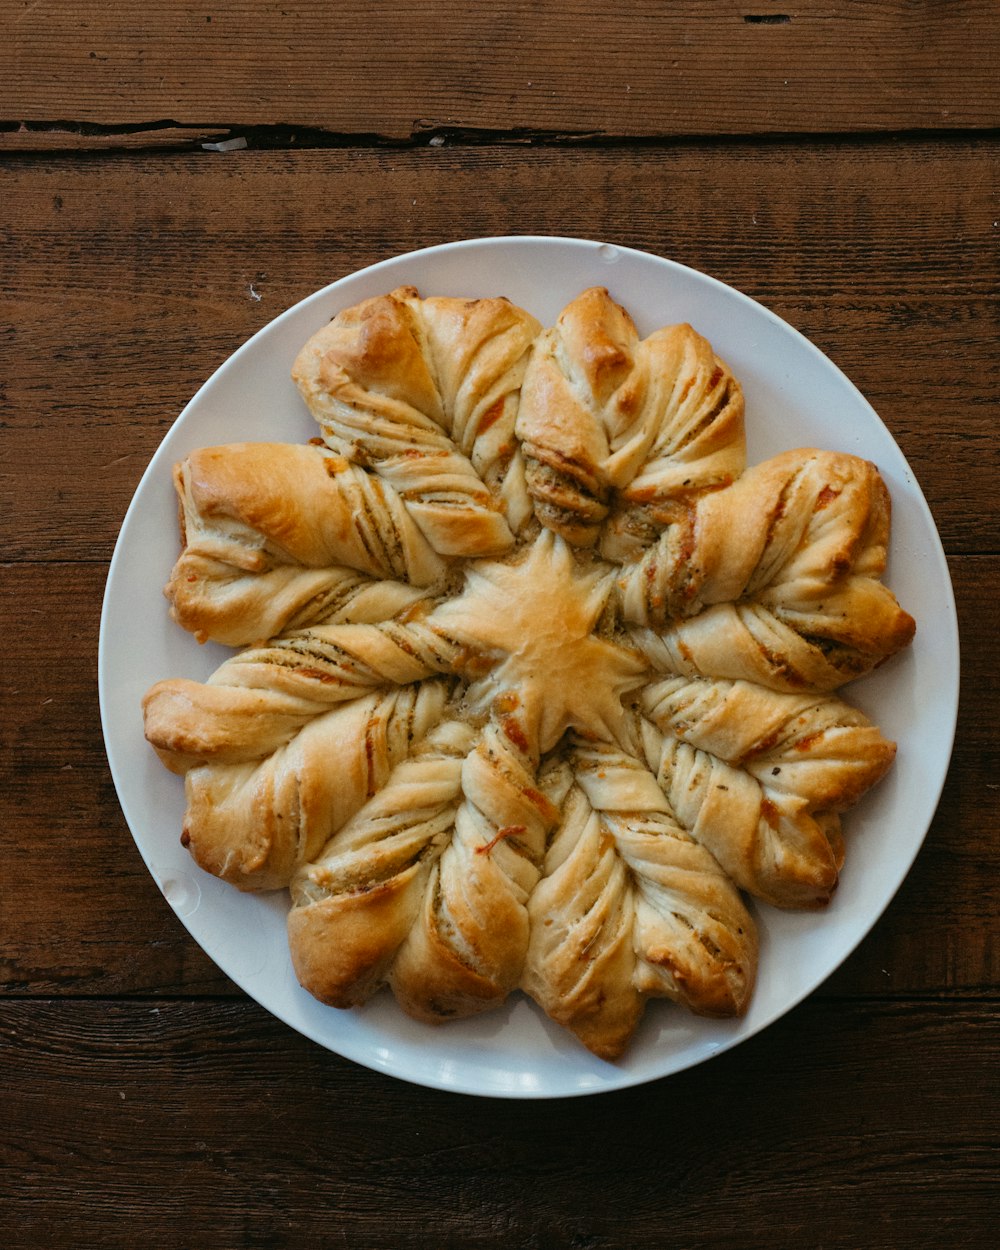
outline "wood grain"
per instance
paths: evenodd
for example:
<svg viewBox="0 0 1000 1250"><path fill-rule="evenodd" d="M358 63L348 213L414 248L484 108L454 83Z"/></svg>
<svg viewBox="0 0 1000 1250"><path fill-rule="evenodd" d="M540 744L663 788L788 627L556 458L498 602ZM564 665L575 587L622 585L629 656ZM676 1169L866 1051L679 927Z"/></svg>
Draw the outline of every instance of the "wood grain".
<svg viewBox="0 0 1000 1250"><path fill-rule="evenodd" d="M996 140L685 145L612 150L468 148L389 153L381 150L15 159L0 174L0 199L8 206L0 283L13 318L7 339L5 466L18 507L0 514L0 539L7 560L107 558L131 494L160 439L193 392L238 345L279 312L325 283L378 259L457 237L544 232L608 239L679 260L744 290L798 327L841 366L876 406L917 472L949 551L1000 550L1000 514L977 503L992 492L996 472L995 413L1000 254L996 190L988 174L999 153Z"/></svg>
<svg viewBox="0 0 1000 1250"><path fill-rule="evenodd" d="M410 0L346 0L334 6L310 0L285 8L259 0L202 7L183 0L125 8L89 0L69 6L54 0L5 0L4 66L0 66L0 119L17 122L121 123L309 127L330 133L411 139L439 129L622 137L978 127L996 126L1000 117L995 71L1000 48L1000 12L990 0L959 0L901 5L888 0L835 5L819 0L713 5L690 0L637 0L624 8L610 0L482 5L443 0L430 6Z"/></svg>
<svg viewBox="0 0 1000 1250"><path fill-rule="evenodd" d="M995 1117L986 1094L996 1086L997 1017L984 1005L808 1003L737 1050L658 1083L593 1099L525 1103L482 1100L408 1086L356 1067L288 1032L254 1005L239 1003L36 1003L0 1003L0 1031L7 1064L18 1072L17 1096L5 1100L6 1201L0 1209L0 1235L6 1245L100 1245L105 1250L143 1243L188 1250L211 1246L483 1249L500 1245L568 1250L679 1246L709 1250L744 1250L757 1229L768 1231L760 1245L845 1250L988 1245Z"/></svg>
<svg viewBox="0 0 1000 1250"><path fill-rule="evenodd" d="M1000 7L991 0L757 2L563 0L495 5L407 0L120 4L0 0L0 626L0 1106L0 1246L252 1250L439 1250L994 1250L996 1197L998 685L995 613L1000 589L997 406ZM254 331L315 288L373 261L457 237L539 232L605 239L677 259L744 290L802 330L862 388L903 448L935 514L952 569L962 634L963 683L954 763L926 842L900 891L857 952L807 1001L737 1050L647 1087L556 1103L481 1100L406 1084L328 1053L269 1016L225 978L187 934L140 859L119 807L103 750L96 694L96 646L106 566L126 507L149 457L193 391ZM205 142L245 139L246 151L208 152Z"/></svg>

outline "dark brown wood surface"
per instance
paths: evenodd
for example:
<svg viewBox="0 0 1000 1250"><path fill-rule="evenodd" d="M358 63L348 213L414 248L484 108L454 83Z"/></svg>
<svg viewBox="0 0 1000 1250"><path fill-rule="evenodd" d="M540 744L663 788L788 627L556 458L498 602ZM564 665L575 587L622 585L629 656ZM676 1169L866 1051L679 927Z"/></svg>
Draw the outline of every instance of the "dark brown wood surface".
<svg viewBox="0 0 1000 1250"><path fill-rule="evenodd" d="M566 1250L993 1247L997 1191L997 884L1000 543L997 333L1000 278L1000 10L992 2L667 4L612 5L600 0L494 7L452 3L119 5L2 2L6 46L0 54L0 588L3 624L0 821L0 1246L510 1248ZM356 1066L304 1040L244 997L194 944L152 882L126 829L104 757L96 692L96 652L102 591L118 528L144 466L180 409L214 368L263 323L319 286L378 259L451 238L542 232L605 239L677 259L738 287L796 325L841 366L878 409L921 481L949 557L962 630L963 684L957 744L941 804L913 870L870 936L821 990L764 1033L712 1062L637 1090L547 1104L495 1101L429 1091ZM216 152L201 145L234 137L247 147Z"/></svg>
<svg viewBox="0 0 1000 1250"><path fill-rule="evenodd" d="M408 138L441 128L610 137L982 127L997 124L996 71L1000 15L991 0L864 0L855 3L679 0L635 0L625 8L613 0L476 5L460 0L423 4L408 0L306 0L288 5L249 0L217 6L170 0L144 6L109 5L101 0L5 0L11 68L0 84L0 119L67 130L66 121L130 130L215 123L313 128L327 134Z"/></svg>

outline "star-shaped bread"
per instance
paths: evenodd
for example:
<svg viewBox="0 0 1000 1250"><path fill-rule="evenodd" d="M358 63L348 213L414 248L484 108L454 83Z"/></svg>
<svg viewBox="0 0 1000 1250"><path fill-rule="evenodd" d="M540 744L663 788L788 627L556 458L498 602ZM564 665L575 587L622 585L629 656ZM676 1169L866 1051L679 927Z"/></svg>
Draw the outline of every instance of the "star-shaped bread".
<svg viewBox="0 0 1000 1250"><path fill-rule="evenodd" d="M462 642L481 657L497 656L497 663L470 691L470 702L481 706L501 697L516 696L518 710L540 754L552 750L568 729L621 743L627 736L622 697L648 680L649 665L638 651L595 632L614 588L614 568L596 561L582 568L567 541L544 529L519 560L506 562L479 561L466 567L464 593L440 606L429 619L429 624Z"/></svg>
<svg viewBox="0 0 1000 1250"><path fill-rule="evenodd" d="M548 329L505 299L424 298L404 287L341 312L303 347L292 373L321 433L308 444L238 444L196 451L174 468L184 541L167 589L174 621L195 635L237 648L206 682L162 680L144 698L145 735L168 767L185 778L183 841L199 866L243 890L289 890L288 937L300 985L331 1007L355 1007L386 986L410 1016L435 1023L493 1009L519 990L603 1060L624 1052L650 998L666 998L702 1015L737 1016L748 1006L758 966L754 907L820 908L832 897L847 848L840 817L890 768L896 747L837 693L908 645L915 625L884 584L891 504L876 467L846 454L802 448L746 468L743 389L709 344L689 325L666 326L642 340L626 311L599 288L582 293Z"/></svg>

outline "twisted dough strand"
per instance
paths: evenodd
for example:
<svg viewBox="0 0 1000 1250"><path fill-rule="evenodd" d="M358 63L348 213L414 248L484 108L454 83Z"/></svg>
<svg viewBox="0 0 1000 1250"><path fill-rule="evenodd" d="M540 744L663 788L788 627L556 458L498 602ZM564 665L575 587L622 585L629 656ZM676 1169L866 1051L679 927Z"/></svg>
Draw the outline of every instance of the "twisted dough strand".
<svg viewBox="0 0 1000 1250"><path fill-rule="evenodd" d="M396 488L436 551L448 555L494 555L509 548L514 540L503 508L517 529L528 512L511 433L528 350L540 326L530 315L504 300L419 299L414 288L403 288L343 311L305 345L294 365L293 376L328 445L358 464L368 466Z"/></svg>
<svg viewBox="0 0 1000 1250"><path fill-rule="evenodd" d="M295 871L319 853L333 834L385 784L393 770L440 720L450 691L446 682L429 681L395 690L375 692L329 710L307 723L290 741L262 760L231 764L208 763L190 768L185 777L186 809L182 839L200 867L247 891L287 887Z"/></svg>
<svg viewBox="0 0 1000 1250"><path fill-rule="evenodd" d="M556 326L539 335L525 376L516 428L526 460L528 485L539 521L579 546L592 546L618 492L624 492L626 505L667 499L731 481L744 467L743 400L739 385L705 340L686 325L663 328L642 342L630 317L602 288L592 288L570 303L560 314Z"/></svg>
<svg viewBox="0 0 1000 1250"><path fill-rule="evenodd" d="M860 712L830 695L789 695L746 683L675 678L648 687L641 700L645 755L681 825L709 849L735 883L768 903L783 908L807 908L825 904L835 887L844 856L838 813L855 802L890 768L896 750Z"/></svg>
<svg viewBox="0 0 1000 1250"><path fill-rule="evenodd" d="M323 1001L342 1007L363 1001L386 981L408 1014L433 1022L486 1010L500 1003L519 981L528 939L527 901L537 877L546 828L555 814L534 784L533 764L497 725L489 724L469 751L475 736L467 726L452 723L432 732L423 748L395 771L385 786L336 834L315 863L302 868L292 884L294 906L288 921L293 960L302 984Z"/></svg>
<svg viewBox="0 0 1000 1250"><path fill-rule="evenodd" d="M395 578L423 588L440 582L447 570L391 487L321 447L269 443L228 445L195 451L175 467L174 480L179 502L184 548L165 590L174 620L199 638L239 646L342 613L353 603L354 619L386 619L419 597L419 592L400 585ZM373 586L368 579L387 579Z"/></svg>
<svg viewBox="0 0 1000 1250"><path fill-rule="evenodd" d="M571 1029L590 1050L604 1058L617 1058L630 1040L649 996L667 997L705 1015L741 1014L752 992L757 950L755 927L740 898L711 854L678 825L663 793L642 763L609 744L579 744L548 782L561 807L560 822L548 848L542 877L528 905L533 928L522 986L554 1020Z"/></svg>
<svg viewBox="0 0 1000 1250"><path fill-rule="evenodd" d="M336 833L315 861L301 867L291 881L292 908L288 917L288 933L293 965L301 985L321 1001L342 1008L362 1003L384 983L391 962L421 912L435 863L450 836L461 795L462 761L476 738L472 727L447 720L433 729L420 747L391 773L383 787Z"/></svg>
<svg viewBox="0 0 1000 1250"><path fill-rule="evenodd" d="M457 644L417 620L405 624L397 620L375 624L317 626L280 637L263 646L250 648L226 660L204 684L185 679L169 679L155 684L143 699L145 734L168 768L179 773L199 762L234 763L259 759L288 742L308 721L332 707L381 686L402 685L452 670L461 651Z"/></svg>
<svg viewBox="0 0 1000 1250"><path fill-rule="evenodd" d="M420 915L401 947L388 979L404 1010L417 1018L434 1022L488 1010L500 1004L520 981L529 939L528 901L539 875L546 833L557 813L535 784L536 761L521 748L520 737L491 722L461 768L463 800L457 811L453 835L436 866Z"/></svg>
<svg viewBox="0 0 1000 1250"><path fill-rule="evenodd" d="M889 498L876 467L853 456L806 449L787 453L749 469L732 487L704 496L687 509L671 512L667 527L639 561L624 569L619 585L624 618L643 627L633 636L659 671L752 680L779 690L832 690L877 666L912 640L915 623L878 579L884 571L889 530Z"/></svg>

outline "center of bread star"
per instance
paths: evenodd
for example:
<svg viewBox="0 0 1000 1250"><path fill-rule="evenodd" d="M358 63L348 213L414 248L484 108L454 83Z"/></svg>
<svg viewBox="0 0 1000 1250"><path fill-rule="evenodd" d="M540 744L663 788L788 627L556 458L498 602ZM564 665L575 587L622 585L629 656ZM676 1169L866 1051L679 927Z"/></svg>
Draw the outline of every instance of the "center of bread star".
<svg viewBox="0 0 1000 1250"><path fill-rule="evenodd" d="M570 547L563 539L544 529L522 559L511 563L480 561L467 568L464 593L435 610L429 622L478 654L498 661L472 691L473 702L484 703L505 695L505 711L516 706L519 718L541 753L551 750L569 728L607 740L621 741L623 730L622 696L645 682L648 666L638 653L594 632L613 587L613 570L607 565L578 566Z"/></svg>

